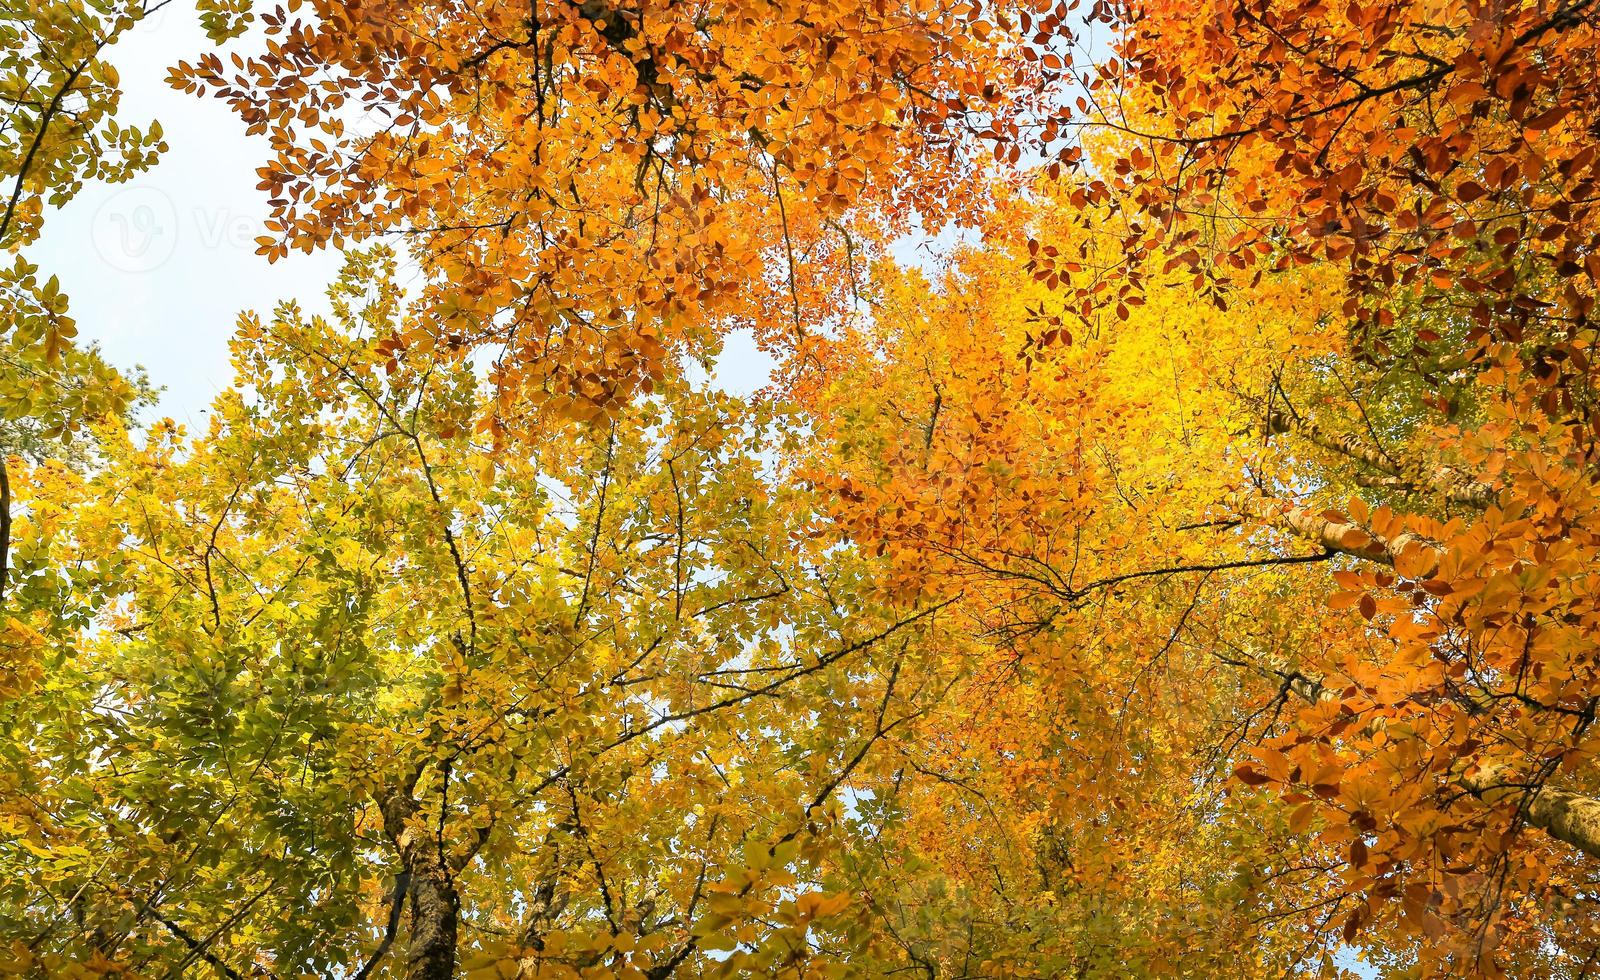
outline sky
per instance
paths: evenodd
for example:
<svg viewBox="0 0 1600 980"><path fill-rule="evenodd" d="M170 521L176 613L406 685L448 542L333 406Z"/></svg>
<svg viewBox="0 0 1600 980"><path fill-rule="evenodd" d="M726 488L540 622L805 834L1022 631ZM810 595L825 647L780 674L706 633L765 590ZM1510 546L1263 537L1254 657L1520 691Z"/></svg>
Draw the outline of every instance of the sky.
<svg viewBox="0 0 1600 980"><path fill-rule="evenodd" d="M323 293L342 262L336 250L294 255L271 264L254 252L269 211L265 193L256 189L255 169L268 158L265 137L250 137L224 102L177 92L164 82L171 64L211 49L194 10L171 3L134 27L107 54L121 76L124 93L117 119L130 126L160 121L169 148L155 167L121 185L91 182L65 208L46 214L43 236L24 253L47 273L59 274L83 342L97 342L111 363L124 369L141 364L162 392L157 413L194 427L215 395L232 381L227 344L241 311L268 313L279 302L292 298L314 313L326 309ZM749 395L766 383L775 363L743 332L729 337L710 381L718 388ZM913 236L896 243L892 251L901 262L931 268L955 240L946 234L935 239Z"/></svg>
<svg viewBox="0 0 1600 980"><path fill-rule="evenodd" d="M125 95L117 118L130 126L160 120L170 149L154 168L121 185L91 183L63 209L46 215L43 237L25 254L62 280L82 341L97 341L110 361L119 367L146 366L153 382L164 389L160 410L181 422L196 422L212 397L232 380L226 345L241 310L268 311L281 299L298 298L306 308L321 309L323 289L340 267L337 253L298 255L270 266L253 252L268 210L264 193L255 190L255 167L266 159L265 140L243 136L243 127L221 101L199 99L168 88L164 81L169 65L209 47L195 12L171 4L134 27L107 54L121 75Z"/></svg>

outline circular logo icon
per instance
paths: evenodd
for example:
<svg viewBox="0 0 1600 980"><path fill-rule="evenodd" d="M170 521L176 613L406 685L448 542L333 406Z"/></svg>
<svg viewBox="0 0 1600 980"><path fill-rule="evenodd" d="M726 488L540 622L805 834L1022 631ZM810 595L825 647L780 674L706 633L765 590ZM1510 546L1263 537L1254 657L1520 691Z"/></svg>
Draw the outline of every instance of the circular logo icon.
<svg viewBox="0 0 1600 980"><path fill-rule="evenodd" d="M108 265L123 272L142 273L156 269L172 256L177 244L178 224L176 209L168 195L151 187L129 187L118 192L104 202L96 213L90 230L96 251Z"/></svg>

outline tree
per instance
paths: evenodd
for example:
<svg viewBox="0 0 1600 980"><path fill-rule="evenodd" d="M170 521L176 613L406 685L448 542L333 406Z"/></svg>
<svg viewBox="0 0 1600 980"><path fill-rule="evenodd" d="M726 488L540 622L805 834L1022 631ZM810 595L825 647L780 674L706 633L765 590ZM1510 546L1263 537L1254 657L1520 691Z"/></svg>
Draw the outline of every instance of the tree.
<svg viewBox="0 0 1600 980"><path fill-rule="evenodd" d="M26 938L11 964L147 974L204 962L227 976L331 972L429 978L468 974L667 976L679 970L835 972L863 937L826 867L848 830L839 792L921 713L939 677L924 650L941 606L869 605L870 573L860 560L816 537L807 494L763 478L759 450L791 443L770 411L671 384L608 423L555 430L526 459L497 456L472 421L482 410L480 382L466 366L392 355L381 340L404 326L390 253L358 254L333 293L338 323L308 320L287 304L268 323L245 317L234 349L240 382L218 399L209 431L190 439L170 425L115 445L109 464L86 479L54 465L24 469L29 510L19 536L15 630L36 638L35 678L5 702L7 810L5 933Z"/></svg>
<svg viewBox="0 0 1600 980"><path fill-rule="evenodd" d="M1124 296L1136 293L1145 255L1161 247L1166 262L1195 272L1195 287L1221 300L1227 283L1271 264L1322 262L1345 267L1350 296L1344 310L1379 354L1398 347L1388 298L1398 291L1456 309L1472 326L1468 343L1424 341L1449 353L1464 354L1479 335L1556 344L1586 330L1594 275L1594 156L1585 137L1597 120L1592 52L1599 12L1589 0L1525 3L1356 2L1337 6L1297 0L1193 5L1159 1L1097 6L1092 16L1113 29L1114 55L1085 69L1077 112L1052 119L1043 132L1061 167L1086 169L1080 201L1114 208L1125 261L1105 263L1105 284ZM1084 303L1097 294L1094 279L1042 256L1040 276L1072 279Z"/></svg>
<svg viewBox="0 0 1600 980"><path fill-rule="evenodd" d="M105 413L125 412L138 395L138 387L123 378L92 350L80 350L72 344L78 330L56 276L45 277L19 253L38 238L47 205L58 207L70 201L90 178L121 182L149 167L164 147L160 126L127 127L116 121L120 79L104 52L153 8L142 2L28 2L0 7L0 99L7 107L4 127L0 129L0 175L8 184L0 211L0 251L7 259L0 273L0 414L10 434L0 441L0 601L4 601L12 514L7 458L13 451L71 434Z"/></svg>
<svg viewBox="0 0 1600 980"><path fill-rule="evenodd" d="M1369 904L1344 921L1354 935L1402 888L1407 912L1422 921L1441 906L1438 890L1411 877L1435 863L1485 877L1487 900L1463 912L1476 941L1455 949L1459 968L1493 970L1478 954L1506 936L1537 944L1519 917L1528 902L1563 904L1586 865L1571 850L1518 854L1524 824L1594 857L1596 801L1561 780L1583 779L1591 705L1586 660L1589 479L1593 449L1593 158L1582 135L1594 126L1594 5L1573 3L1435 5L1403 3L1205 5L1138 4L1096 12L1116 29L1117 54L1092 71L1080 118L1048 135L1094 132L1062 152L1062 162L1090 168L1071 202L1080 226L1115 215L1118 249L1079 235L1072 249L1037 245L1032 267L1046 282L1067 284L1077 314L1129 313L1148 279L1180 268L1196 274L1192 286L1226 309L1237 283L1264 285L1263 269L1338 268L1346 301L1326 314L1349 323L1349 357L1364 365L1331 417L1278 379L1255 397L1262 438L1283 436L1352 475L1358 499L1303 504L1301 486L1261 484L1229 502L1236 516L1360 558L1372 568L1344 570L1332 601L1387 629L1374 651L1346 654L1334 681L1312 674L1308 725L1241 777L1308 788L1334 764L1402 814L1414 789L1421 801L1419 824L1374 833L1368 806L1344 806L1362 845L1349 860L1367 869ZM1506 820L1485 819L1474 803L1490 803ZM1422 440L1401 451L1393 443L1401 434Z"/></svg>
<svg viewBox="0 0 1600 980"><path fill-rule="evenodd" d="M1082 24L1070 3L450 3L317 0L255 10L233 0L202 7L216 41L260 17L254 56L206 54L173 69L173 85L224 99L271 149L261 180L276 212L261 252L350 247L326 321L289 304L239 321L233 385L201 434L166 423L133 434L120 412L77 403L87 384L12 388L24 438L92 428L94 453L9 457L16 541L0 641L0 924L7 972L49 976L447 977L1352 975L1355 955L1386 976L1584 977L1599 963L1600 777L1594 769L1600 550L1594 328L1595 4L1272 0L1093 4ZM87 142L15 102L39 153L11 153L24 219L92 175L137 170L154 147L110 123L116 79L97 59L103 32L85 34ZM54 378L113 373L72 336L58 284L19 262L9 331ZM728 334L742 328L784 360L772 387L747 402L693 380ZM956 220L982 235L931 277L888 261L891 236ZM405 299L385 236L401 241L422 285ZM1084 25L1110 28L1108 53L1072 64ZM76 100L70 57L50 84Z"/></svg>
<svg viewBox="0 0 1600 980"><path fill-rule="evenodd" d="M850 307L866 263L884 239L919 221L931 230L981 204L980 168L995 137L1012 130L1037 74L1015 48L1020 22L976 4L939 2L733 3L711 9L700 3L498 2L478 5L467 18L455 3L355 3L321 0L262 11L267 48L230 66L215 54L176 67L172 85L227 100L253 132L269 136L273 156L259 171L276 211L260 249L268 257L381 235L404 236L428 276L421 316L391 347L457 357L485 347L498 351L496 424L514 430L545 410L592 420L659 384L672 357L715 350L724 330L742 325L786 349Z"/></svg>
<svg viewBox="0 0 1600 980"><path fill-rule="evenodd" d="M919 599L960 588L969 631L1044 702L1043 717L1073 720L1042 757L1017 753L1027 794L1055 797L1036 851L1064 845L1081 866L1148 820L1170 829L1230 782L1278 787L1283 809L1208 812L1207 830L1255 819L1255 834L1228 843L1254 882L1233 908L1256 931L1289 917L1305 922L1311 944L1358 943L1440 973L1553 970L1594 953L1580 899L1597 847L1590 722L1592 428L1547 413L1543 396L1560 378L1530 370L1517 350L1494 345L1488 370L1455 369L1441 392L1393 361L1377 371L1339 325L1344 278L1325 269L1281 274L1233 292L1224 318L1178 274L1149 278L1141 307L1071 337L1034 334L1055 293L1027 282L1040 249L1074 250L1071 185L996 211L983 250L962 258L937 292L890 275L872 321L822 355L835 377L801 392L826 448L812 472L834 490L842 534L885 555L902 595ZM970 700L980 724L1018 741L1010 707L985 693ZM1195 874L1206 860L1165 836L1156 854ZM1255 956L1286 955L1282 937L1259 931L1244 937ZM1426 306L1408 312L1407 329L1424 330L1439 314ZM1142 892L1163 873L1152 867L1134 879ZM1086 874L1074 887L1084 897L1100 890Z"/></svg>

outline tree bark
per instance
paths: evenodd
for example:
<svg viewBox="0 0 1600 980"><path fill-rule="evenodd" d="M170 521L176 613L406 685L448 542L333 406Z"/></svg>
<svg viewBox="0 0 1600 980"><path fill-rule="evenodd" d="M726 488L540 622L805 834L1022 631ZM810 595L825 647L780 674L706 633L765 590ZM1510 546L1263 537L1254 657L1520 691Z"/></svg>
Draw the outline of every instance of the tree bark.
<svg viewBox="0 0 1600 980"><path fill-rule="evenodd" d="M1509 768L1502 766L1488 766L1460 776L1457 782L1472 796L1489 805L1516 803L1523 806L1525 823L1595 858L1600 858L1600 798L1542 785L1534 786L1519 782ZM1337 699L1337 693L1328 689L1318 678L1268 667L1287 681L1285 688L1312 704Z"/></svg>
<svg viewBox="0 0 1600 980"><path fill-rule="evenodd" d="M411 913L405 977L409 980L450 980L454 977L460 904L453 870L446 861L438 841L412 821L420 807L411 794L416 782L414 776L407 785L391 790L379 801L386 832L397 848L409 880Z"/></svg>
<svg viewBox="0 0 1600 980"><path fill-rule="evenodd" d="M450 980L454 974L459 908L459 897L452 877L440 869L440 873L413 874L411 889L412 920L407 969L408 980Z"/></svg>
<svg viewBox="0 0 1600 980"><path fill-rule="evenodd" d="M1397 557L1414 547L1420 549L1417 556L1422 560L1414 572L1424 578L1437 570L1442 553L1437 543L1407 532L1388 539L1353 522L1332 520L1309 508L1268 499L1239 497L1232 502L1238 513L1284 530L1324 548L1392 566ZM1350 543L1357 538L1365 542L1359 546Z"/></svg>
<svg viewBox="0 0 1600 980"><path fill-rule="evenodd" d="M1388 476L1383 484L1386 488L1406 492L1438 493L1454 503L1483 510L1494 501L1494 489L1467 476L1443 469L1431 474L1420 467L1395 461L1370 449L1352 436L1331 434L1320 428L1315 422L1292 415L1275 412L1269 416L1267 427L1269 434L1293 432L1315 445L1355 460Z"/></svg>
<svg viewBox="0 0 1600 980"><path fill-rule="evenodd" d="M9 478L3 449L0 449L0 607L2 609L6 593L11 523L11 498Z"/></svg>
<svg viewBox="0 0 1600 980"><path fill-rule="evenodd" d="M1518 801L1523 794L1531 795L1524 805L1526 823L1582 851L1591 857L1600 858L1600 799L1546 786L1530 787L1514 783L1512 774L1502 767L1486 767L1462 778L1462 785L1477 798L1491 804Z"/></svg>

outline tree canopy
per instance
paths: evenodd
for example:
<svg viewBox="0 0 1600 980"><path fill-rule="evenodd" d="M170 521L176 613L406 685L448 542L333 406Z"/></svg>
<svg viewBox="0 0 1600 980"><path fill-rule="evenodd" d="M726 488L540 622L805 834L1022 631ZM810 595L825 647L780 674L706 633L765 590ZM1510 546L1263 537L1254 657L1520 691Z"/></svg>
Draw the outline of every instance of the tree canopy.
<svg viewBox="0 0 1600 980"><path fill-rule="evenodd" d="M169 84L224 103L265 154L256 175L272 210L259 256L336 248L345 262L318 317L291 297L232 326L233 377L200 427L160 419L151 382L81 340L59 278L28 257L44 223L91 181L135 180L167 150L159 125L120 119L116 40L159 6L136 0L2 3L0 322L0 974L33 977L469 978L878 977L1541 977L1600 974L1600 394L1593 306L1600 269L1600 5L1590 0L840 0L488 0L202 0L190 6L216 47L175 61ZM778 364L765 389L741 398L706 380L714 356L746 331ZM935 264L904 262L906 236L957 240Z"/></svg>

